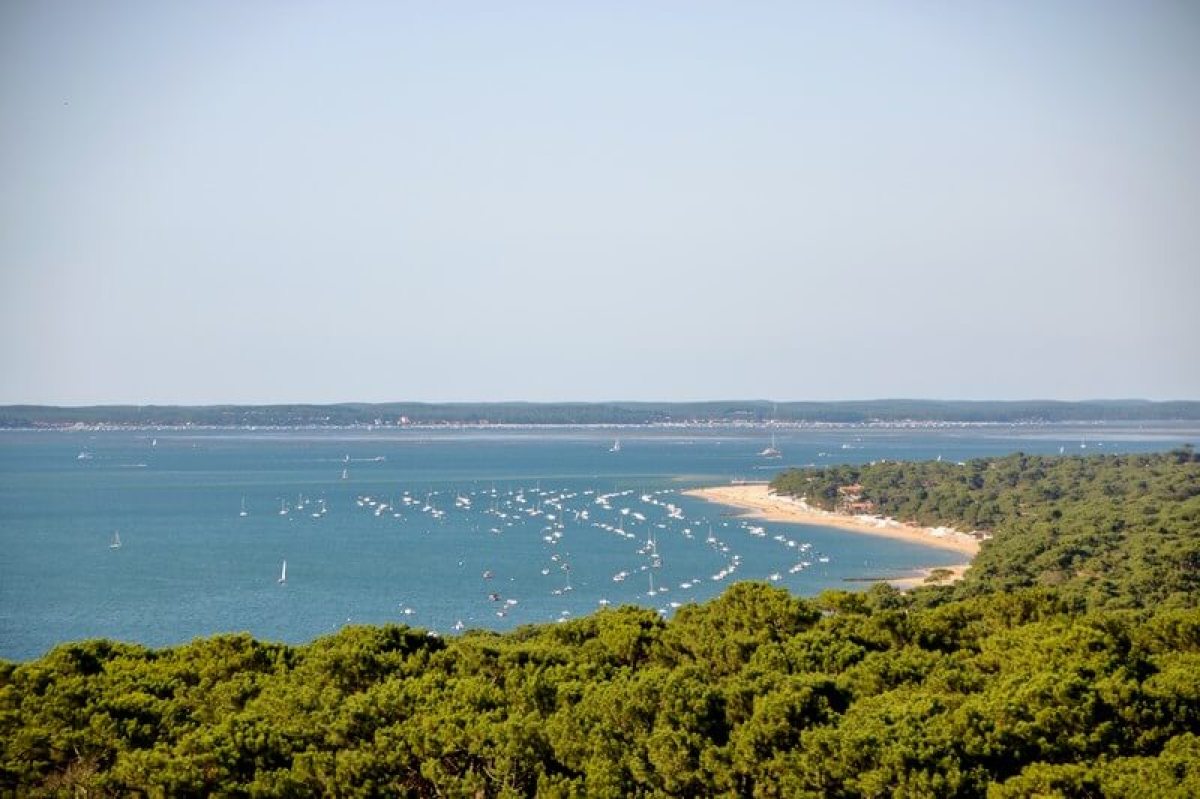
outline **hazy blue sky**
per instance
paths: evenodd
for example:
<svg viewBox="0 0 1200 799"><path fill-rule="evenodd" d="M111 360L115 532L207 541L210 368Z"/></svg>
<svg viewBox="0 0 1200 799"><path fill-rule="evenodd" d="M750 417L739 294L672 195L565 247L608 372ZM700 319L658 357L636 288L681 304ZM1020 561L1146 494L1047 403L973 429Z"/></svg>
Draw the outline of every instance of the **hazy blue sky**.
<svg viewBox="0 0 1200 799"><path fill-rule="evenodd" d="M869 3L552 3L10 2L0 7L0 403L164 403L524 399L1200 397L1200 7L1191 2Z"/></svg>

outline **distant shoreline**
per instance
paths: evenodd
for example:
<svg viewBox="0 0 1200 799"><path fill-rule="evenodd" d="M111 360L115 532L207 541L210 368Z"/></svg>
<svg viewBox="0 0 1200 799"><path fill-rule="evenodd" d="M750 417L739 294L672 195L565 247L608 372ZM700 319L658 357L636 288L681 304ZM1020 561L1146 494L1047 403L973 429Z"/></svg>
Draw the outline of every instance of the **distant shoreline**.
<svg viewBox="0 0 1200 799"><path fill-rule="evenodd" d="M905 524L891 519L835 513L811 507L802 500L773 494L767 484L740 484L694 489L683 492L685 495L743 510L741 515L771 521L832 527L850 532L892 539L955 552L964 556L964 562L950 566L922 568L917 575L881 580L900 588L911 588L922 584L935 568L945 568L951 571L950 582L961 579L980 548L980 542L973 536L947 527L933 528Z"/></svg>
<svg viewBox="0 0 1200 799"><path fill-rule="evenodd" d="M127 427L139 428L166 427L359 427L372 429L416 425L498 426L503 425L677 425L688 426L727 425L787 429L793 426L936 426L1143 423L1200 421L1200 401L1090 400L1086 401L885 399L833 401L726 400L694 401L510 402L379 402L182 405L161 404L60 406L28 404L0 404L0 428Z"/></svg>
<svg viewBox="0 0 1200 799"><path fill-rule="evenodd" d="M433 421L402 424L371 424L367 423L227 424L94 422L49 423L0 425L0 432L150 432L180 433L214 431L268 432L308 431L346 431L381 432L467 430L584 430L588 431L687 430L801 431L822 430L914 430L1004 428L1067 428L1101 432L1108 428L1121 430L1135 424L1142 430L1154 431L1159 426L1196 425L1200 420L1176 419L1144 421L1107 420L1033 421L878 420L866 422L793 421L785 422L755 422L716 420L656 422L572 422L566 423Z"/></svg>

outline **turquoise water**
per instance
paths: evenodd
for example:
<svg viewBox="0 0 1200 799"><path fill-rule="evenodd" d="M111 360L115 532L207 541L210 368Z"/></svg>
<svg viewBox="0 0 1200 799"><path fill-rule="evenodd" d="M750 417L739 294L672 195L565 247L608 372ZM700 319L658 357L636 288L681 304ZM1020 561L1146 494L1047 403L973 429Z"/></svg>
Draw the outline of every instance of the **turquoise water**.
<svg viewBox="0 0 1200 799"><path fill-rule="evenodd" d="M451 635L456 627L502 629L588 614L604 603L638 603L670 614L679 604L711 598L737 579L770 579L800 595L863 585L849 578L905 575L920 567L954 563L955 553L816 526L747 521L728 516L728 509L679 495L683 488L769 477L783 466L892 459L965 458L1014 452L1067 453L1161 450L1200 439L1195 425L1107 426L791 430L776 433L784 458L767 462L756 454L769 443L768 433L743 429L268 431L1 432L0 450L0 658L29 659L64 641L100 636L163 646L218 632L243 631L274 641L304 642L350 623L402 622ZM288 580L278 582L285 559ZM110 547L117 530L122 546Z"/></svg>

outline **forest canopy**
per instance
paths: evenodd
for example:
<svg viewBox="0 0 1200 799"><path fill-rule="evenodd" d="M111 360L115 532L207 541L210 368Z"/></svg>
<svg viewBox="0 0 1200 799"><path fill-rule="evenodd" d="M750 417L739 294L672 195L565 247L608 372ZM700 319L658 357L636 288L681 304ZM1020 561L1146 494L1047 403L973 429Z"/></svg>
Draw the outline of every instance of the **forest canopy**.
<svg viewBox="0 0 1200 799"><path fill-rule="evenodd" d="M1200 457L1187 446L1169 453L1080 457L1051 457L1020 454L964 462L881 463L786 471L770 484L775 492L805 498L811 505L832 510L838 502L839 488L858 486L854 494L879 514L923 525L949 525L964 531L985 531L991 535L955 595L962 597L1037 586L1056 586L1058 595L1080 607L1196 606L1200 591Z"/></svg>

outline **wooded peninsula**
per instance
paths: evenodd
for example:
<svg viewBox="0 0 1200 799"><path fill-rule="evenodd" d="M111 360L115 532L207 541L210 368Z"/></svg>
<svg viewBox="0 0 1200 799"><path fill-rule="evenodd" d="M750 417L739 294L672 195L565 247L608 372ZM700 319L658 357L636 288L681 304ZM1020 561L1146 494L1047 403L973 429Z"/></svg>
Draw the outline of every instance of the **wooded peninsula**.
<svg viewBox="0 0 1200 799"><path fill-rule="evenodd" d="M683 606L669 622L650 610L624 606L560 624L440 638L403 626L351 627L302 647L257 641L246 635L222 635L163 650L107 641L63 644L33 663L0 663L0 792L36 796L488 796L1002 797L1035 796L1191 797L1200 795L1200 455L1184 448L1163 454L1078 457L1013 456L951 463L886 463L788 471L775 477L774 490L832 510L845 486L880 513L900 520L991 532L963 581L902 592L886 585L801 599L762 583L739 583L711 603Z"/></svg>

